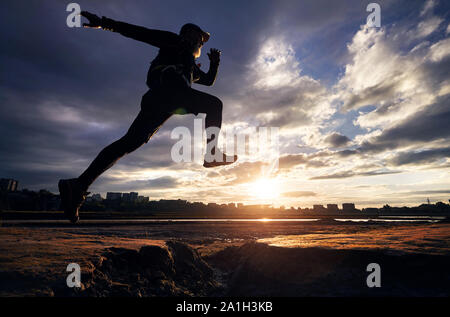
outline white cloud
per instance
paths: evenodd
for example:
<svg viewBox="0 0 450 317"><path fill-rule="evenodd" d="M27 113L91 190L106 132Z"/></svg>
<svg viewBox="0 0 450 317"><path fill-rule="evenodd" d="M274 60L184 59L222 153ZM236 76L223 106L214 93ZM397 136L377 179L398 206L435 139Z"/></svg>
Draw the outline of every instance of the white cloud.
<svg viewBox="0 0 450 317"><path fill-rule="evenodd" d="M437 4L435 0L427 0L420 14L420 16L425 16L427 13L432 12L433 9L436 5Z"/></svg>
<svg viewBox="0 0 450 317"><path fill-rule="evenodd" d="M427 36L434 32L439 26L443 21L443 19L436 17L432 17L428 19L419 23L417 27L414 32L415 33L414 38L422 38Z"/></svg>
<svg viewBox="0 0 450 317"><path fill-rule="evenodd" d="M250 109L246 109L246 113L263 125L280 126L284 135L306 136L305 131L311 127L322 123L322 121L330 117L335 111L329 102L327 89L317 80L307 75L302 74L301 61L296 56L292 45L282 36L268 38L262 42L254 62L248 67L248 85L243 89L247 104L255 105Z"/></svg>
<svg viewBox="0 0 450 317"><path fill-rule="evenodd" d="M435 77L430 80L429 63L440 61L450 53L450 39L445 39L432 45L427 41L421 42L408 52L404 53L401 47L402 34L390 34L396 30L383 28L379 30L364 26L355 35L348 47L352 60L345 68L345 73L336 86L338 100L342 101L344 110L357 109L364 106L371 105L375 106L376 110L366 113L360 113L354 123L364 128L386 128L397 123L432 103L438 95L435 90L442 89L438 85L434 85ZM403 31L404 35L409 31Z"/></svg>
<svg viewBox="0 0 450 317"><path fill-rule="evenodd" d="M438 62L442 60L446 57L450 55L450 38L446 38L434 44L430 47L429 52L427 56L427 58L433 62Z"/></svg>
<svg viewBox="0 0 450 317"><path fill-rule="evenodd" d="M42 114L43 118L44 118L52 123L77 126L81 125L84 127L101 130L102 129L107 129L112 127L112 124L103 122L98 122L88 115L77 109L60 103L56 101L48 100L36 106L38 111Z"/></svg>
<svg viewBox="0 0 450 317"><path fill-rule="evenodd" d="M250 67L255 77L254 87L257 89L269 89L293 86L302 80L312 80L311 78L305 77L300 77L300 65L295 56L295 52L291 45L290 45L281 39L274 38L270 38L262 44L256 60Z"/></svg>

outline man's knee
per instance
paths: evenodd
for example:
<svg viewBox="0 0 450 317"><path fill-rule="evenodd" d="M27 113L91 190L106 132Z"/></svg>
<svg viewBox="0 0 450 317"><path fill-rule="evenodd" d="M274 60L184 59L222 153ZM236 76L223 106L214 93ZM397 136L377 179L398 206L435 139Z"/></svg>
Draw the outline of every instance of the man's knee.
<svg viewBox="0 0 450 317"><path fill-rule="evenodd" d="M120 151L121 156L128 154L134 151L148 141L148 139L146 139L128 134L127 134L117 141L118 143L119 153Z"/></svg>
<svg viewBox="0 0 450 317"><path fill-rule="evenodd" d="M212 109L214 109L214 111L219 112L221 113L223 109L223 102L217 97L213 96L212 103Z"/></svg>

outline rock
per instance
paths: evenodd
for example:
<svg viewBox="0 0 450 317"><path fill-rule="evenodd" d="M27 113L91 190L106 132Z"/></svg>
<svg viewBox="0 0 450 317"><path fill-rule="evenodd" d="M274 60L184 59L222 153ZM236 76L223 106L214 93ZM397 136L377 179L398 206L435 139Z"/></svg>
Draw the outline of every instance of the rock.
<svg viewBox="0 0 450 317"><path fill-rule="evenodd" d="M200 257L196 250L183 243L168 241L167 247L151 246L144 246L139 251L122 248L111 248L101 255L98 262L94 265L91 274L85 276L83 283L84 288L71 291L73 296L131 296L135 297L150 296L209 296L217 293L220 289L219 284L213 279L213 272L209 265Z"/></svg>
<svg viewBox="0 0 450 317"><path fill-rule="evenodd" d="M168 249L155 246L144 246L139 250L141 265L148 267L147 268L147 273L155 272L159 272L167 274L174 274L174 260L171 254Z"/></svg>

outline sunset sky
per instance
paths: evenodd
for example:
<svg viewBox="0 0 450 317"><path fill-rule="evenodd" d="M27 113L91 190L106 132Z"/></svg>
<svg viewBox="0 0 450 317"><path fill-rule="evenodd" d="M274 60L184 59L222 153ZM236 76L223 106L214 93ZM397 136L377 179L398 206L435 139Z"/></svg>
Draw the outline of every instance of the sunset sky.
<svg viewBox="0 0 450 317"><path fill-rule="evenodd" d="M427 201L449 201L450 190L450 1L377 1L381 6L381 28L365 27L367 1L170 1L124 1L77 1L83 10L146 27L177 32L184 23L193 22L212 34L199 60L205 72L208 68L207 50L217 48L223 52L218 77L214 87L196 85L192 87L218 96L224 103L223 128L232 131L246 131L254 127L277 127L279 131L279 168L266 176L261 171L271 153L250 153L239 158L235 165L214 169L204 169L199 162L175 163L169 155L176 141L169 136L176 126L193 127L195 115L173 116L146 145L124 158L95 182L89 191L96 193L136 191L153 199L181 199L217 203L240 202L248 204L271 203L276 205L309 207L313 204L353 202L359 207L390 205L416 205ZM56 193L58 179L79 176L101 149L123 135L139 111L141 97L146 91L145 80L149 64L158 52L156 48L107 31L66 27L66 1L7 1L0 3L0 30L2 41L0 83L0 177L18 179L20 188L37 189L45 188Z"/></svg>

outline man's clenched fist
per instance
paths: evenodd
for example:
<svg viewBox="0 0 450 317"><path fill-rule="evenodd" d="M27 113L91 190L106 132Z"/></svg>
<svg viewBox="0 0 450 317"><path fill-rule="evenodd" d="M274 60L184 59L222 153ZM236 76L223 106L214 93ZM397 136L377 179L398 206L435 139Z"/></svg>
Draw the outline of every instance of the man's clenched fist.
<svg viewBox="0 0 450 317"><path fill-rule="evenodd" d="M211 63L219 63L220 61L221 51L217 49L213 48L211 48L209 53L207 54L209 58Z"/></svg>
<svg viewBox="0 0 450 317"><path fill-rule="evenodd" d="M101 21L103 20L96 15L86 11L81 11L81 15L89 20L89 23L83 23L83 26L87 28L101 28Z"/></svg>

